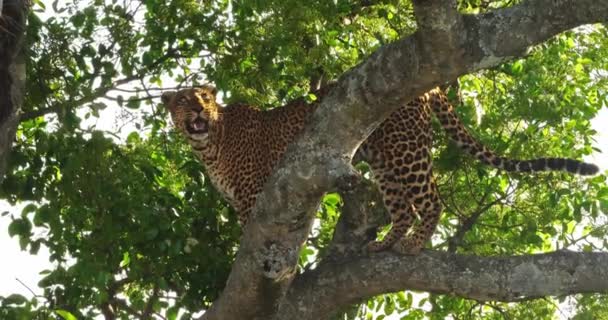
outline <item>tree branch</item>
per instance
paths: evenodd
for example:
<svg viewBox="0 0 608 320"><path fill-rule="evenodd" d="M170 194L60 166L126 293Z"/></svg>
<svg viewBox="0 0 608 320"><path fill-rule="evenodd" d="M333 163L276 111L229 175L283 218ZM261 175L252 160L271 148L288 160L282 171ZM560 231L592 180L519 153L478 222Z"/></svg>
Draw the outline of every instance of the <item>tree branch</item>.
<svg viewBox="0 0 608 320"><path fill-rule="evenodd" d="M385 253L325 264L295 280L286 297L279 319L322 319L342 307L359 302L378 294L406 290L420 290L434 293L458 295L462 297L484 301L518 301L549 296L561 296L575 293L596 292L608 292L608 253L581 253L565 251L534 255L502 257L481 257L433 251L425 251L418 256L400 256L390 253Z"/></svg>
<svg viewBox="0 0 608 320"><path fill-rule="evenodd" d="M469 39L478 38L478 46L471 41L470 45L474 46L471 57L470 66L478 69L492 67L501 62L526 55L529 47L543 42L559 33L582 25L596 23L604 23L608 21L608 2L604 1L584 0L562 0L558 1L548 0L530 0L508 8L491 12L477 16L471 15L465 16L465 23L470 31Z"/></svg>
<svg viewBox="0 0 608 320"><path fill-rule="evenodd" d="M378 227L384 226L390 223L390 218L384 206L381 195L376 184L369 180L361 180L355 187L350 190L340 190L344 203L340 211L340 216L336 225L327 255L322 259L328 259L333 261L342 259L356 255L361 252L361 248L370 241L376 238Z"/></svg>
<svg viewBox="0 0 608 320"><path fill-rule="evenodd" d="M60 112L61 110L73 108L95 101L96 99L104 97L106 93L115 89L117 86L128 83L137 80L141 77L139 75L135 75L126 78L115 81L113 84L107 87L102 87L98 88L90 95L81 98L76 100L68 101L64 103L58 103L54 105L47 108L34 110L22 113L19 118L20 123L21 122L29 120L34 119L47 114Z"/></svg>
<svg viewBox="0 0 608 320"><path fill-rule="evenodd" d="M458 246L460 246L464 237L468 231L470 231L477 221L481 215L495 205L503 201L513 193L509 192L504 195L488 203L485 203L482 207L481 205L489 195L491 193L485 193L480 202L478 202L478 208L469 216L460 222L460 225L457 230L452 237L448 239L448 247L447 251L451 253L455 253Z"/></svg>
<svg viewBox="0 0 608 320"><path fill-rule="evenodd" d="M119 289L132 281L130 278L124 278L113 282L108 285L107 292L106 291L108 299L100 304L100 308L105 320L113 320L117 318L115 313L116 307L119 302L117 302L116 294Z"/></svg>
<svg viewBox="0 0 608 320"><path fill-rule="evenodd" d="M153 311L154 303L158 302L159 294L159 289L158 285L155 285L153 289L152 293L148 299L148 301L140 317L140 319L145 320L150 319L151 316Z"/></svg>
<svg viewBox="0 0 608 320"><path fill-rule="evenodd" d="M104 87L100 87L94 90L92 94L83 97L79 99L67 101L63 103L58 103L47 108L39 109L34 110L22 113L19 117L19 122L21 122L37 118L47 114L60 112L62 110L75 108L94 101L100 98L105 97L108 92L118 89L118 86L126 84L133 81L144 79L148 74L148 73L153 71L164 62L174 57L178 57L177 50L173 49L169 49L167 53L156 60L146 67L144 67L142 73L133 75L114 81L111 85Z"/></svg>
<svg viewBox="0 0 608 320"><path fill-rule="evenodd" d="M534 0L506 9L498 10L482 15L455 15L456 21L429 20L428 24L411 36L382 47L362 63L344 74L322 102L298 140L291 145L257 200L251 221L245 229L240 248L225 288L221 296L204 315L202 319L268 319L276 313L285 294L294 278L299 253L309 233L320 197L340 181L349 179L353 174L350 162L355 149L381 121L399 106L437 85L478 69L495 66L507 60L525 55L529 47L577 25L608 20L608 2L591 0ZM376 255L351 262L339 269L359 276L367 282L335 283L338 288L351 285L350 291L335 301L347 303L378 293L402 289L404 284L400 276L410 279L414 275L427 282L406 283L418 289L449 293L454 292L475 298L490 297L492 290L486 289L441 287L429 277L424 278L427 269L450 272L452 257L460 262L453 270L462 272L461 277L468 275L458 265L468 265L460 256L430 253L416 258L400 258L393 255ZM376 272L416 266L409 274L399 272L390 276L392 283L383 283L373 272L357 269L364 266ZM547 268L543 264L525 263L534 256L501 261L526 271ZM497 260L471 257L471 262L486 262L498 265ZM326 272L339 279L352 281L329 268ZM320 301L314 299L309 306L335 302L331 300ZM379 285L372 291L365 283L370 281ZM521 294L535 296L533 291L517 291ZM478 271L479 275L489 275L492 270ZM497 290L492 297L500 298L501 291ZM428 30L432 30L433 38L426 37ZM292 302L295 310L302 304ZM591 288L604 290L595 283ZM520 282L508 283L517 287ZM579 285L568 289L579 290ZM491 279L477 279L487 282Z"/></svg>

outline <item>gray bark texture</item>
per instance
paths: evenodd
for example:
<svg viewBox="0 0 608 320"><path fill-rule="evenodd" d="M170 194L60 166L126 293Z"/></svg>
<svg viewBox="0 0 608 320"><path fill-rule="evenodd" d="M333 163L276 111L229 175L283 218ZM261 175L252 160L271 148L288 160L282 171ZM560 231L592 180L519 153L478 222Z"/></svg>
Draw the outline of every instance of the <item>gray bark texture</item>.
<svg viewBox="0 0 608 320"><path fill-rule="evenodd" d="M382 293L401 291L405 289L456 295L481 301L517 301L548 296L561 296L575 293L604 292L608 291L608 253L582 253L563 251L546 254L522 256L487 257L470 256L434 251L425 251L414 258L387 253L326 263L312 271L301 275L296 278L283 301L276 319L325 319L335 311Z"/></svg>
<svg viewBox="0 0 608 320"><path fill-rule="evenodd" d="M22 53L22 47L25 30L26 21L26 17L28 6L25 1L18 0L16 1L7 1L1 2L0 9L0 182L2 182L6 168L6 162L11 149L18 123L18 115L21 109L23 98L25 82L25 64Z"/></svg>
<svg viewBox="0 0 608 320"><path fill-rule="evenodd" d="M440 84L455 80L458 76L525 56L531 46L538 44L559 33L580 25L606 22L608 18L608 0L543 0L525 1L511 7L477 15L459 14L454 0L413 0L419 28L414 34L382 47L360 64L340 77L335 88L323 101L297 142L292 144L257 200L253 221L248 224L241 241L240 249L223 293L201 319L325 319L342 307L381 293L409 289L452 294L475 299L508 301L552 295L561 295L579 292L608 292L607 270L608 254L563 252L545 255L485 258L429 251L415 258L384 253L361 256L352 244L364 243L365 233L373 223L368 221L365 202L350 203L343 211L329 255L312 271L296 274L298 254L308 236L320 198L326 191L361 187L350 164L352 156L357 147L384 118L403 103Z"/></svg>

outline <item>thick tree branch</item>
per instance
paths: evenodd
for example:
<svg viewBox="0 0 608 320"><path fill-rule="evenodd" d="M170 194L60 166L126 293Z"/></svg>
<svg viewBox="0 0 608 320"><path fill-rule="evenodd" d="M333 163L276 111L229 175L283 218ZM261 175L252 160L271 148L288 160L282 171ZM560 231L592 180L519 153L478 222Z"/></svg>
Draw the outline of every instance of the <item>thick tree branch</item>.
<svg viewBox="0 0 608 320"><path fill-rule="evenodd" d="M483 301L517 301L548 296L561 296L575 293L596 292L608 292L608 253L582 253L563 251L546 254L503 257L481 257L433 251L426 251L415 257L401 256L390 253L386 253L344 261L327 263L295 280L285 300L279 319L322 319L340 308L382 293L409 290L418 290L443 294L451 294Z"/></svg>
<svg viewBox="0 0 608 320"><path fill-rule="evenodd" d="M582 0L534 0L512 7L477 16L448 15L458 21L429 20L413 35L381 48L359 65L343 75L334 88L325 98L297 142L291 145L282 161L258 198L253 221L249 223L241 240L241 246L223 294L204 315L203 319L268 319L278 310L280 302L294 277L298 254L309 233L316 208L322 194L353 175L349 164L355 149L385 117L403 103L443 82L454 80L460 75L484 68L495 66L504 61L525 55L529 47L578 25L608 20L608 1ZM437 263L433 270L451 272L461 271L461 278L468 274L457 267L468 263L458 256L430 252L415 259L398 257L391 255L375 255L370 258L362 258L340 268L379 285L373 291L360 281L351 282L347 300L335 300L347 303L378 293L403 289L405 284L409 287L437 292L456 292L462 295L479 298L490 297L501 298L502 290L477 289L464 286L460 288L445 287L419 274ZM554 258L530 262L534 257L511 258L516 260L496 260L470 257L472 262L505 263L525 271L546 270L543 261L559 261ZM411 270L409 274L399 273L391 275L391 285L373 277L377 271L398 269ZM542 292L519 291L512 296L534 296ZM422 280L418 282L404 283L398 278L413 279L414 275ZM583 255L576 258L605 259L602 255ZM451 270L451 258L457 259L456 269ZM569 293L582 288L578 285L568 287ZM497 284L521 285L516 280ZM489 271L480 269L477 275L489 275ZM317 272L340 276L324 269ZM368 266L373 272L357 269ZM556 290L541 293L560 294ZM604 290L596 284L590 288ZM426 37L430 29L434 37ZM416 266L417 273L407 267ZM341 288L349 284L335 284ZM480 279L489 283L491 279Z"/></svg>
<svg viewBox="0 0 608 320"><path fill-rule="evenodd" d="M519 5L504 9L490 12L479 16L465 16L465 23L470 31L468 42L473 50L469 50L470 55L469 66L473 68L488 68L510 59L524 56L528 51L529 47L543 42L559 33L585 24L598 23L604 23L608 21L608 2L591 0L535 0L523 2Z"/></svg>
<svg viewBox="0 0 608 320"><path fill-rule="evenodd" d="M428 33L435 32L446 32L455 28L449 24L456 24L461 23L460 15L457 10L457 2L452 0L414 0L413 3L415 15L420 32L424 32ZM442 23L437 23L439 21Z"/></svg>

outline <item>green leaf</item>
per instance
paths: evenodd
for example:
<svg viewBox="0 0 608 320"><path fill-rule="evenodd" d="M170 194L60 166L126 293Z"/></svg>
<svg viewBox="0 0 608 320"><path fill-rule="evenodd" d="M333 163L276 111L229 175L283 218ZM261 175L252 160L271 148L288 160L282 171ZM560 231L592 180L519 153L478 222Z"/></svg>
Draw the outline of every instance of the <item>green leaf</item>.
<svg viewBox="0 0 608 320"><path fill-rule="evenodd" d="M123 258L121 262L120 263L120 267L123 268L129 265L131 260L130 261L130 257L129 252L124 252L123 254Z"/></svg>
<svg viewBox="0 0 608 320"><path fill-rule="evenodd" d="M28 213L35 212L37 208L38 207L34 204L30 203L23 208L22 213L21 212L22 217L26 217Z"/></svg>
<svg viewBox="0 0 608 320"><path fill-rule="evenodd" d="M388 315L392 314L395 310L395 305L393 300L389 294L385 300L384 308L384 312L387 316Z"/></svg>
<svg viewBox="0 0 608 320"><path fill-rule="evenodd" d="M511 66L511 71L513 75L518 75L522 73L524 69L522 60L518 60L518 61L513 62Z"/></svg>
<svg viewBox="0 0 608 320"><path fill-rule="evenodd" d="M130 97L127 102L126 107L132 109L138 109L140 106L141 100L137 97Z"/></svg>
<svg viewBox="0 0 608 320"><path fill-rule="evenodd" d="M138 132L134 131L128 135L126 140L128 144L136 144L140 142L141 140Z"/></svg>
<svg viewBox="0 0 608 320"><path fill-rule="evenodd" d="M150 66L153 64L153 60L152 55L148 52L144 52L142 56L142 61L144 66Z"/></svg>
<svg viewBox="0 0 608 320"><path fill-rule="evenodd" d="M165 314L165 317L169 320L173 320L177 319L177 317L179 309L176 307L170 307L172 308L168 308Z"/></svg>
<svg viewBox="0 0 608 320"><path fill-rule="evenodd" d="M77 319L73 314L66 310L58 309L59 310L55 310L55 313L60 316L65 320L77 320Z"/></svg>
<svg viewBox="0 0 608 320"><path fill-rule="evenodd" d="M312 248L308 247L303 247L300 253L300 263L303 264L307 263L309 259L307 258L310 256L314 255L315 251Z"/></svg>
<svg viewBox="0 0 608 320"><path fill-rule="evenodd" d="M311 103L317 100L318 99L316 95L312 93L309 93L306 97L306 101L309 103Z"/></svg>
<svg viewBox="0 0 608 320"><path fill-rule="evenodd" d="M341 199L339 195L340 194L334 193L328 193L330 194L326 194L324 198L324 202L327 204L335 207L336 206L340 203Z"/></svg>
<svg viewBox="0 0 608 320"><path fill-rule="evenodd" d="M28 219L24 219L18 218L19 219L15 219L9 224L8 231L9 236L12 237L16 235L25 236L29 236L31 231L32 226L29 220Z"/></svg>
<svg viewBox="0 0 608 320"><path fill-rule="evenodd" d="M28 300L23 296L19 294L12 294L5 298L4 297L3 305L22 305L26 303L27 303Z"/></svg>
<svg viewBox="0 0 608 320"><path fill-rule="evenodd" d="M39 240L34 241L30 242L30 251L29 249L30 254L35 255L37 254L39 250L41 245L41 241Z"/></svg>
<svg viewBox="0 0 608 320"><path fill-rule="evenodd" d="M158 236L159 230L156 228L151 228L147 230L146 229L145 236L146 240L152 240Z"/></svg>
<svg viewBox="0 0 608 320"><path fill-rule="evenodd" d="M604 212L608 212L608 199L601 199L603 200L599 200L601 210Z"/></svg>
<svg viewBox="0 0 608 320"><path fill-rule="evenodd" d="M608 188L604 187L606 188L602 188L598 191L597 196L600 199L604 199L608 200Z"/></svg>
<svg viewBox="0 0 608 320"><path fill-rule="evenodd" d="M74 26L74 27L79 28L84 24L85 19L85 15L84 15L80 13L73 15L70 19Z"/></svg>
<svg viewBox="0 0 608 320"><path fill-rule="evenodd" d="M21 236L23 235L19 236L19 242L20 248L23 252L24 251L27 249L28 244L30 244L30 238L27 236Z"/></svg>
<svg viewBox="0 0 608 320"><path fill-rule="evenodd" d="M49 222L50 222L52 214L51 210L48 205L44 205L39 208L38 209L35 214L33 220L34 225L39 227Z"/></svg>

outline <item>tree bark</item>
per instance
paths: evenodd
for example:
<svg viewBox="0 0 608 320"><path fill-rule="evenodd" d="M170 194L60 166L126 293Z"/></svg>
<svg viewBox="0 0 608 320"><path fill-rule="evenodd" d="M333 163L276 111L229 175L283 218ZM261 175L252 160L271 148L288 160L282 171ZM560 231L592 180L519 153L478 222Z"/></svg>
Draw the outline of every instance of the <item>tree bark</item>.
<svg viewBox="0 0 608 320"><path fill-rule="evenodd" d="M10 152L18 123L18 116L23 101L26 73L22 47L25 32L27 8L28 8L26 1L17 0L9 3L4 2L0 7L0 182L2 182L5 174L7 158Z"/></svg>
<svg viewBox="0 0 608 320"><path fill-rule="evenodd" d="M582 285L593 284L592 290L604 292L608 286L605 281L589 282L583 276L605 276L600 267L607 259L600 254L566 256L562 254L535 257L479 258L428 252L415 259L398 257L388 254L356 257L303 275L294 283L298 254L309 233L319 200L324 193L341 185L349 185L356 177L349 163L356 148L384 118L403 103L444 82L451 81L462 75L526 55L530 47L546 40L554 35L580 25L608 21L608 0L535 0L480 15L463 15L456 12L454 0L416 0L414 4L419 28L414 34L382 47L360 64L343 75L315 113L311 122L297 141L290 146L282 161L258 198L254 214L243 235L240 249L223 293L202 318L207 319L281 319L281 310L307 313L322 297L319 292L316 298L301 300L310 288L303 284L316 275L320 278L328 274L337 276L344 272L356 273L359 286L338 286L333 296L344 294L344 304L375 294L411 288L447 293L455 293L474 298L488 298L497 299L524 296L535 297L554 294L566 294L582 290ZM519 268L507 279L502 275L483 268L483 263L502 264ZM571 271L578 277L575 284L550 286L545 283ZM416 268L448 273L443 281L413 272ZM376 272L366 272L365 267L387 275L401 268L406 270L390 276L392 283L375 280ZM496 279L483 278L488 288L470 288L475 275L482 277L501 276ZM529 271L534 272L529 284L537 287L525 287L520 278ZM338 304L325 308L323 314L312 313L322 319L338 308ZM364 280L374 284L373 291L362 284ZM582 264L573 266L572 260L582 258ZM561 263L553 267L544 264L555 261ZM356 279L342 277L337 278L349 281ZM449 261L459 261L455 267Z"/></svg>
<svg viewBox="0 0 608 320"><path fill-rule="evenodd" d="M424 251L416 257L399 256L389 252L381 254L328 263L297 278L282 303L280 311L275 319L294 319L309 320L324 319L342 308L382 293L401 291L405 289L423 291L442 294L450 294L482 301L501 301L510 302L550 296L561 296L575 293L608 292L608 253L583 253L564 251L536 255L497 257L482 257L433 251Z"/></svg>

